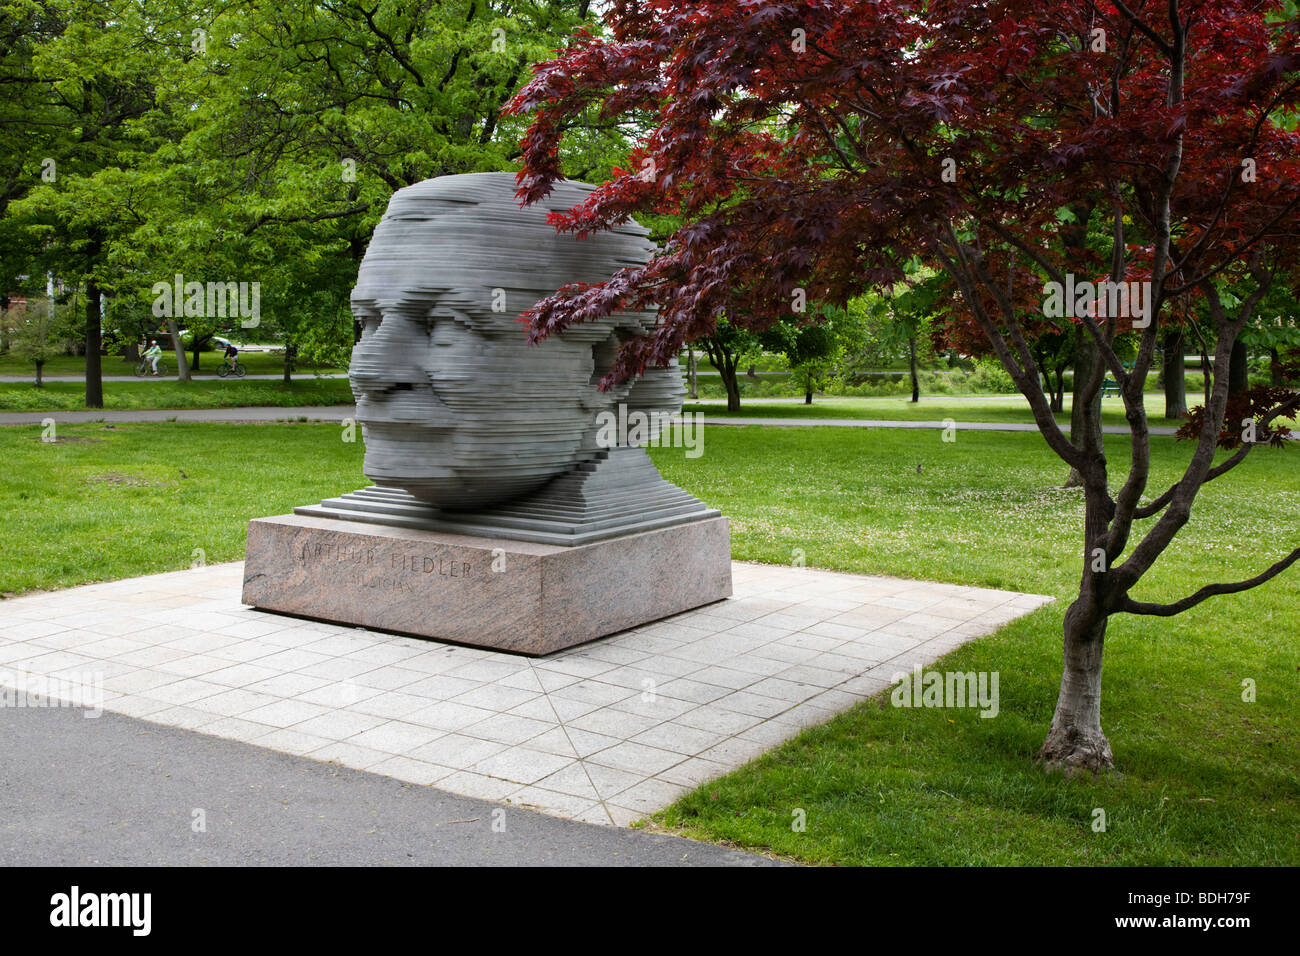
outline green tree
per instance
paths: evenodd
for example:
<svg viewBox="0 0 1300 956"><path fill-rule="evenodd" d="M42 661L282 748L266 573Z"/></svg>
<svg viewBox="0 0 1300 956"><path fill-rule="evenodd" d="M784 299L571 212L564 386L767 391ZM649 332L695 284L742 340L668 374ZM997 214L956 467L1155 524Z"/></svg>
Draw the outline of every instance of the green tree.
<svg viewBox="0 0 1300 956"><path fill-rule="evenodd" d="M151 0L53 0L45 3L12 3L0 8L0 33L7 28L25 32L19 48L8 57L23 66L22 93L5 104L14 114L6 119L6 131L28 146L14 182L5 189L3 214L17 216L29 242L23 270L37 275L47 271L85 289L84 333L87 407L102 407L101 348L101 293L112 293L114 278L107 262L114 242L122 239L137 218L127 198L114 193L123 183L123 173L153 151L165 133L155 119L155 80L177 55L168 33L155 27L176 13L176 3Z"/></svg>
<svg viewBox="0 0 1300 956"><path fill-rule="evenodd" d="M896 341L906 341L911 389L911 402L919 403L918 349L924 347L918 343L929 343L932 337L932 324L945 310L949 295L949 290L944 276L935 270L924 268L915 262L908 270L908 279L902 291L886 298L885 302L892 320L884 325Z"/></svg>
<svg viewBox="0 0 1300 956"><path fill-rule="evenodd" d="M517 158L522 121L500 119L500 110L536 60L550 55L589 14L587 0L450 0L438 3L264 0L215 7L186 0L0 1L0 117L8 134L0 148L0 273L55 275L86 289L87 405L100 406L100 327L99 292L137 308L158 281L257 282L267 315L264 325L212 314L160 316L147 330L190 328L196 346L215 333L285 341L290 372L297 348L347 340L337 334L359 260L392 191L438 174L509 170ZM593 117L575 124L565 158L598 179L625 148L624 127ZM188 378L188 363L174 334L180 377Z"/></svg>
<svg viewBox="0 0 1300 956"><path fill-rule="evenodd" d="M26 308L11 306L5 309L2 318L12 354L32 363L35 368L35 387L43 388L43 367L50 360L66 353L69 344L76 336L76 323L75 308L67 304L53 305L48 301L27 302Z"/></svg>
<svg viewBox="0 0 1300 956"><path fill-rule="evenodd" d="M704 351L710 362L718 372L726 393L728 411L735 412L741 408L738 371L741 361L758 353L763 349L757 335L744 329L738 328L722 318L718 323L713 333L692 343Z"/></svg>
<svg viewBox="0 0 1300 956"><path fill-rule="evenodd" d="M862 312L853 309L819 305L811 319L800 321L787 316L758 337L763 350L784 354L793 380L803 391L805 404L812 404L814 392L821 390L840 372L845 356L861 343L863 336Z"/></svg>

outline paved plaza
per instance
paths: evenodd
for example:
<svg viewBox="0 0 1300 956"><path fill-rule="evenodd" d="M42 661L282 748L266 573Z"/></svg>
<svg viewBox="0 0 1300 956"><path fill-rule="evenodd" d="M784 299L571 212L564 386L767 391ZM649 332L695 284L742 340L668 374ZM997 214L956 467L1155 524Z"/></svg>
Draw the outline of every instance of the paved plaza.
<svg viewBox="0 0 1300 956"><path fill-rule="evenodd" d="M542 658L531 658L271 614L241 605L242 562L235 562L0 601L0 682L36 686L35 677L102 685L105 710L474 797L522 806L581 821L622 826L665 806L697 784L726 773L813 724L820 723L886 688L894 678L1049 602L1047 597L1005 591L736 562L734 598Z"/></svg>

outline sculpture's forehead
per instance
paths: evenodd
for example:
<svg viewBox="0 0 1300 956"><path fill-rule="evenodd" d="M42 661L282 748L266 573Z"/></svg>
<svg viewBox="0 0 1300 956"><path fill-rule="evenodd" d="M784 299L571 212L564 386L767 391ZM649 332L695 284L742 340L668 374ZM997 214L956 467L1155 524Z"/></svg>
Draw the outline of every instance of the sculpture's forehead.
<svg viewBox="0 0 1300 956"><path fill-rule="evenodd" d="M569 234L559 234L546 218L552 210L566 210L582 202L594 187L563 181L545 202L520 209L514 195L514 176L507 173L442 177L406 187L393 195L363 258L352 297L357 308L427 308L451 295L457 309L467 309L472 317L487 319L507 313L510 321L540 298L569 282L600 282L623 268L643 265L654 251L646 229L633 222L580 240Z"/></svg>

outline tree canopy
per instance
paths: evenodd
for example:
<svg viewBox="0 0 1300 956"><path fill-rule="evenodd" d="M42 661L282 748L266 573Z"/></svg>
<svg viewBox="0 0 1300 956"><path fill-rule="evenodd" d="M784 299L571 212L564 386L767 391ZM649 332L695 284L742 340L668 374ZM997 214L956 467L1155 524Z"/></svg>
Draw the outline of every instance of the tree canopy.
<svg viewBox="0 0 1300 956"><path fill-rule="evenodd" d="M587 0L449 0L437 3L265 0L215 6L182 0L14 0L0 3L0 112L7 134L0 146L0 292L16 291L16 276L53 274L107 295L108 317L98 315L99 295L87 297L88 399L97 402L98 326L128 322L134 335L157 331L164 323L151 314L153 284L173 280L258 283L262 307L257 324L241 328L224 315L186 315L180 322L201 336L231 329L254 341L276 337L289 348L337 358L353 341L346 315L349 291L368 239L393 190L437 175L514 169L524 123L501 115L501 107L526 79L531 63L550 55L590 13ZM591 178L604 178L625 141L622 127L578 120L573 125L565 159Z"/></svg>
<svg viewBox="0 0 1300 956"><path fill-rule="evenodd" d="M1044 440L1081 478L1085 501L1080 594L1066 615L1062 691L1041 756L1049 765L1096 770L1114 761L1100 722L1101 657L1107 623L1115 613L1170 615L1212 597L1257 586L1300 559L1298 547L1247 581L1209 584L1174 602L1144 600L1130 594L1184 525L1201 486L1240 464L1252 449L1283 434L1300 396L1284 388L1229 409L1229 376L1217 374L1204 411L1184 433L1194 444L1182 477L1149 500L1150 437L1142 394L1162 328L1179 297L1192 297L1214 325L1214 370L1227 370L1234 345L1272 289L1300 283L1300 142L1294 123L1300 104L1300 30L1293 2L1026 0L872 0L710 0L685 5L658 0L614 0L607 21L610 36L581 35L570 49L539 67L508 109L533 118L525 139L520 200L539 202L563 173L565 126L579 114L653 116L623 172L596 191L582 207L554 216L557 227L583 236L639 213L677 213L684 221L653 260L593 286L564 288L529 312L534 339L613 310L659 305L663 321L653 334L626 343L610 380L668 361L685 341L707 337L720 315L761 331L786 312L795 295L843 306L856 293L895 286L913 258L945 271L960 292L962 307L1028 400ZM1089 364L1075 395L1083 426L1067 437L1054 420L1030 338L1044 327L1081 332L1099 360ZM1096 398L1107 373L1118 383L1133 442L1127 472L1114 475L1105 453ZM1217 465L1216 449L1232 445L1245 408L1253 439ZM1131 369L1122 359L1117 342L1131 332L1138 343Z"/></svg>

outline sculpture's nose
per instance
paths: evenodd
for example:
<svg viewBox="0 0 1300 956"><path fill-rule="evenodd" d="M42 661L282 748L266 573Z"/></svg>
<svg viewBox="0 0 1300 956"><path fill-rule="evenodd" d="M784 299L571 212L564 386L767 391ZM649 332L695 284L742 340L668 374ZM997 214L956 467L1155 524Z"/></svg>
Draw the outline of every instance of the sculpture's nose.
<svg viewBox="0 0 1300 956"><path fill-rule="evenodd" d="M374 319L368 319L362 339L353 352L349 373L353 386L372 395L390 391L429 385L424 363L429 345L427 329L422 323L396 311L386 311L376 325Z"/></svg>
<svg viewBox="0 0 1300 956"><path fill-rule="evenodd" d="M363 337L354 350L349 373L352 389L357 402L356 419L366 427L367 461L371 461L375 448L384 448L384 439L396 437L388 432L395 427L409 435L412 430L445 430L453 426L454 420L434 389L430 373L430 346L429 325L419 317L394 309L384 309L381 316L378 312L365 314Z"/></svg>

